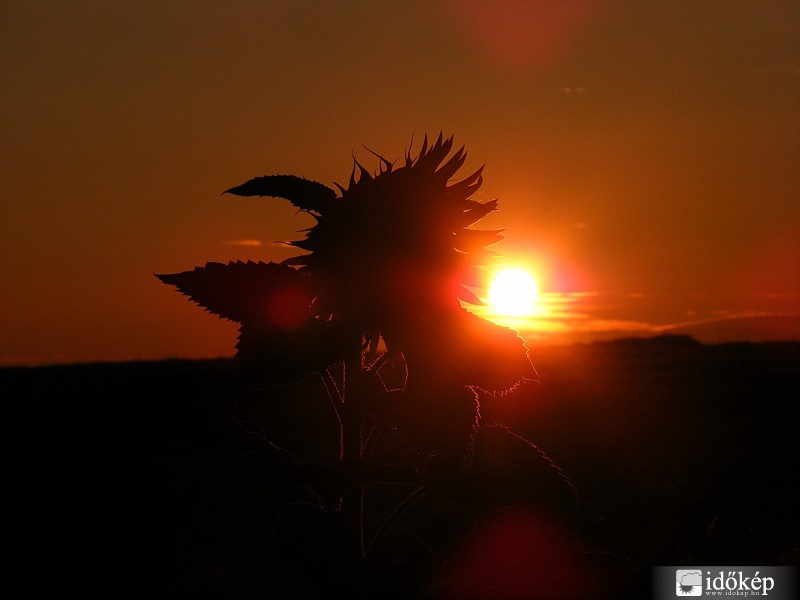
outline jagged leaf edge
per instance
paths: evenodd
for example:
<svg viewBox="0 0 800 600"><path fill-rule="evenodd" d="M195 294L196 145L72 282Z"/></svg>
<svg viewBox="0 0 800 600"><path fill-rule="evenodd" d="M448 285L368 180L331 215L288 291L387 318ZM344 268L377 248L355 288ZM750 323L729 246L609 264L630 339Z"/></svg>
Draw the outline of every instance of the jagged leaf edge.
<svg viewBox="0 0 800 600"><path fill-rule="evenodd" d="M319 214L323 213L336 198L336 191L323 184L315 181L292 175L266 175L251 179L240 185L227 190L222 194L231 194L245 197L260 196L278 197L288 200L299 209Z"/></svg>

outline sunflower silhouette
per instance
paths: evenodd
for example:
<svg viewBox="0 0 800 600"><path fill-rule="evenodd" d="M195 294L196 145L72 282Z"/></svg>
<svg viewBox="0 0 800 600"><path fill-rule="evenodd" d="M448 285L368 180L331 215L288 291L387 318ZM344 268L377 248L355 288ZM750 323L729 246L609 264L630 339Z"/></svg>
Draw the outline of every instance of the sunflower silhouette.
<svg viewBox="0 0 800 600"><path fill-rule="evenodd" d="M264 196L284 198L316 220L303 239L286 243L305 252L280 263L211 263L188 272L157 276L164 282L173 285L210 312L239 323L238 357L242 370L269 382L294 379L366 349L376 351L382 338L389 353L402 353L411 373L428 370L433 361L439 381L502 390L535 376L522 341L514 332L469 314L460 303L481 303L470 287L480 286L484 278L480 267L497 259L489 248L502 239L502 230L472 228L475 223L497 208L497 199L482 203L473 198L482 184L482 168L459 181L451 181L468 157L463 147L451 155L454 138L440 135L431 146L426 137L416 157L408 150L400 167L379 156L379 169L372 174L356 160L347 187L335 183L338 191L318 182L291 175L268 175L252 179L224 192L245 197Z"/></svg>
<svg viewBox="0 0 800 600"><path fill-rule="evenodd" d="M315 219L301 240L286 242L299 253L280 263L249 262L211 263L180 273L158 275L204 309L238 324L237 365L242 382L266 388L316 374L331 404L338 428L338 459L320 463L302 463L261 435L247 437L246 450L259 452L275 478L311 487L327 517L327 531L334 542L338 584L343 597L376 597L362 592L366 581L379 582L379 573L397 572L399 581L413 574L421 556L411 552L400 562L384 542L406 510L432 495L480 513L495 505L529 503L531 490L542 490L542 482L555 479L564 506L572 506L573 489L563 474L532 445L503 427L481 426L478 401L490 392L506 393L525 380L537 378L524 343L517 333L468 312L464 305L481 303L473 290L485 280L481 267L497 259L491 248L503 238L501 229L479 229L474 225L497 208L497 200L481 202L475 198L482 182L482 168L457 181L455 177L467 158L463 147L453 153L453 139L440 135L432 145L426 137L416 156L409 149L398 166L378 155L379 167L372 173L356 160L347 186L325 184L292 175L262 175L224 192L238 196L283 198ZM397 441L412 449L405 464L375 462L377 439L382 447L397 450ZM374 490L381 485L405 485L409 495L398 502ZM365 514L380 522L366 541Z"/></svg>

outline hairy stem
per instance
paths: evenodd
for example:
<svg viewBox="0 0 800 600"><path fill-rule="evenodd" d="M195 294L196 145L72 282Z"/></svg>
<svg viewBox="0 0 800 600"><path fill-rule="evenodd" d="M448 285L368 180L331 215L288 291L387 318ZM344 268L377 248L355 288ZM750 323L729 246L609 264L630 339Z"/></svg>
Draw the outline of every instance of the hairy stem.
<svg viewBox="0 0 800 600"><path fill-rule="evenodd" d="M344 455L344 431L342 418L340 410L340 406L344 399L342 393L338 388L330 372L330 368L326 368L320 374L336 418L338 424L339 434L339 459L343 461Z"/></svg>
<svg viewBox="0 0 800 600"><path fill-rule="evenodd" d="M364 460L369 461L371 460L377 442L381 435L381 431L378 425L373 424L368 428L368 432L363 443L362 455Z"/></svg>
<svg viewBox="0 0 800 600"><path fill-rule="evenodd" d="M428 493L429 489L425 484L416 488L400 502L381 524L379 528L366 548L365 556L369 554L377 542L390 530L401 516Z"/></svg>
<svg viewBox="0 0 800 600"><path fill-rule="evenodd" d="M338 528L341 556L343 562L346 590L350 597L357 598L362 596L363 540L363 486L359 481L346 478L342 483L342 490L340 498ZM345 360L344 381L340 412L342 431L342 461L355 463L362 459L362 430L364 419L363 356L360 348Z"/></svg>
<svg viewBox="0 0 800 600"><path fill-rule="evenodd" d="M362 356L360 352L357 356L352 357L345 361L345 379L343 401L341 413L343 432L343 459L356 461L361 459L362 451L362 430L364 415Z"/></svg>

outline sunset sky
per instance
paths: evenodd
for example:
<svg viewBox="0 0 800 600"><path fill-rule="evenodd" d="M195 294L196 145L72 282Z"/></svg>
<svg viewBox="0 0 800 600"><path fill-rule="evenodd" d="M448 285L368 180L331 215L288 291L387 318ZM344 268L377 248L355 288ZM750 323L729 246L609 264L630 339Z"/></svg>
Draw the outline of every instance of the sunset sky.
<svg viewBox="0 0 800 600"><path fill-rule="evenodd" d="M557 327L607 332L658 331L670 325L742 315L800 315L800 5L794 0L565 0L500 1L464 0L349 1L161 0L114 1L4 0L0 5L0 198L0 365L232 355L237 327L205 313L152 275L187 270L209 261L285 259L291 252L270 242L295 238L312 221L281 200L239 198L219 193L258 175L292 173L331 185L348 180L354 152L365 165L379 166L364 146L395 160L427 133L451 135L470 152L462 176L486 164L480 200L500 199L500 209L479 225L508 228L498 252L535 273L543 297L562 314Z"/></svg>

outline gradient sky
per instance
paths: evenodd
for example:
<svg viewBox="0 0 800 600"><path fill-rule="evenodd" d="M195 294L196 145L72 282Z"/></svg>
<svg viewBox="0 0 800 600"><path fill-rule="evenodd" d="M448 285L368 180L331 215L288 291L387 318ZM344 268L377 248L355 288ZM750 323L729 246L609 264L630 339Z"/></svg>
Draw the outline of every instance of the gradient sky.
<svg viewBox="0 0 800 600"><path fill-rule="evenodd" d="M500 210L480 224L507 228L507 239L496 248L510 259L533 267L547 293L590 292L616 309L615 318L661 324L728 314L800 312L800 5L794 0L657 1L647 0L484 2L479 0L333 1L170 0L58 1L4 0L0 6L0 190L3 206L0 222L0 364L231 355L237 327L206 314L152 276L231 259L280 260L290 254L268 242L297 238L296 231L312 224L284 201L220 196L220 192L257 175L292 173L330 184L348 180L354 151L368 166L374 161L362 144L394 160L426 133L451 135L470 152L462 176L485 163L481 200L500 198Z"/></svg>

